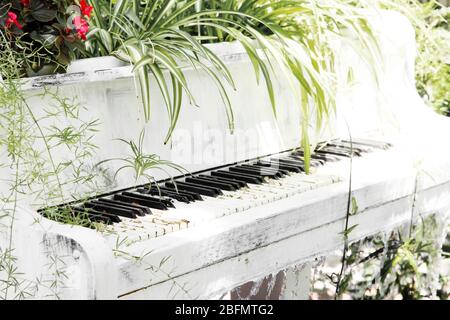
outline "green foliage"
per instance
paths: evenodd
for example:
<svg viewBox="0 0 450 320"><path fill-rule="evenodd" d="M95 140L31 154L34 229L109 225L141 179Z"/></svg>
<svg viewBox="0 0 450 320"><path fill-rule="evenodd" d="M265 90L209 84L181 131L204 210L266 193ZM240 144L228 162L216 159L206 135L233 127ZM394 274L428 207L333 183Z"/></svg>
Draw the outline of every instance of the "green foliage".
<svg viewBox="0 0 450 320"><path fill-rule="evenodd" d="M442 5L438 2L433 0L422 3L417 0L378 0L384 8L393 9L405 14L409 19L415 28L419 54L416 63L416 85L419 92L426 102L437 111L443 114L450 115L450 32L449 28L450 14L450 8Z"/></svg>
<svg viewBox="0 0 450 320"><path fill-rule="evenodd" d="M115 158L104 160L97 164L98 167L107 162L118 161L124 164L116 171L115 176L117 176L123 169L131 169L134 173L136 182L142 177L151 182L156 182L152 175L148 174L150 170L159 170L164 172L169 178L171 175L167 169L172 169L181 174L185 174L186 170L180 166L167 160L162 160L158 155L145 153L144 146L145 131L142 131L139 136L137 145L133 140L129 141L122 139L118 139L130 147L130 156L125 158Z"/></svg>
<svg viewBox="0 0 450 320"><path fill-rule="evenodd" d="M373 299L426 299L433 298L434 290L437 289L438 298L447 299L450 294L447 280L444 275L433 274L435 265L440 258L441 252L440 248L436 246L436 240L442 231L436 218L431 216L414 227L412 235L405 235L405 229L400 228L386 235L380 234L354 243L349 246L346 256L346 268L340 284L339 298L372 300ZM336 275L332 270L336 268L319 270L319 276L313 285L315 291L314 295L327 294L324 288L328 288L328 295L332 295L332 289L336 281ZM441 283L436 289L435 283Z"/></svg>
<svg viewBox="0 0 450 320"><path fill-rule="evenodd" d="M439 112L450 116L450 32L449 28L450 14L450 8L447 7L438 9L429 5L424 5L422 9L423 14L422 19L426 22L428 27L417 29L417 37L420 53L416 65L416 73L417 87L420 93L425 99L427 103Z"/></svg>

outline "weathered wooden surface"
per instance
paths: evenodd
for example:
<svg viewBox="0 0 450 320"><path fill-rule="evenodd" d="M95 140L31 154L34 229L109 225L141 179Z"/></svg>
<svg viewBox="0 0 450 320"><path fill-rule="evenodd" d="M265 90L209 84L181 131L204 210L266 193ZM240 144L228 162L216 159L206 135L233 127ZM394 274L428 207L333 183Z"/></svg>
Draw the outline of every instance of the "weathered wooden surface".
<svg viewBox="0 0 450 320"><path fill-rule="evenodd" d="M169 272L178 284L186 284L190 290L188 294L176 290L179 298L188 296L205 298L214 296L237 285L275 272L306 260L316 255L328 252L341 246L344 220L347 208L348 194L348 184L343 182L269 204L262 209L251 209L244 214L226 217L195 228L133 246L127 249L133 255L141 255L145 252L151 252L143 261L141 265L126 261L121 264L121 272L128 275L119 285L121 292L133 292L141 284L147 283L144 290L131 294L128 298L155 298L174 284L174 279L167 280L167 276L156 270L144 272L145 266L156 265L165 258L170 257L163 267L163 272ZM352 195L358 203L359 213L351 218L350 225L359 224L350 237L354 240L382 231L389 230L410 220L415 215L439 212L450 203L450 178L446 183L423 189L416 190L416 175L406 166L404 161L395 162L395 157L384 157L384 161L374 158L372 163L364 162L359 169L356 161L354 168L354 186ZM373 170L371 175L364 174L367 170Z"/></svg>
<svg viewBox="0 0 450 320"><path fill-rule="evenodd" d="M242 284L285 269L342 246L342 235L349 197L349 162L323 170L328 173L340 175L344 181L226 217L208 220L202 225L159 238L141 242L128 247L117 247L92 230L57 224L44 219L37 225L33 223L37 213L26 208L18 212L18 231L14 234L17 253L20 257L19 268L29 280L41 275L51 279L51 270L46 270L50 259L47 253L50 249L66 259L65 265L72 268L72 276L60 293L63 298L99 299L120 297L124 299L183 298L215 298ZM338 96L338 113L335 133L342 137L370 132L380 139L394 140L395 148L389 152L354 161L352 195L358 203L359 211L350 221L350 225L359 224L349 238L355 240L395 227L419 216L443 211L450 203L450 168L448 147L435 137L448 137L448 122L427 110L414 88L414 62L415 54L414 31L404 17L390 13L374 21L386 61L379 85L375 85L370 68L348 45L342 44L342 65L338 76L341 86ZM275 121L264 89L249 81L251 65L242 54L230 52L230 66L240 88L232 97L237 115L237 133L233 136L228 132L223 109L216 93L204 90L205 76L190 70L187 75L200 96L201 110L184 104L179 125L179 136L169 145L161 145L167 129L167 121L161 98L156 97L151 123L146 124L135 91L134 83L128 68L29 80L28 88L39 88L44 84L59 88L62 95L78 96L87 109L86 116L101 119L102 123L96 144L102 146L91 165L107 158L127 156L129 151L121 143L113 142L113 138L136 139L143 127L148 129L146 151L160 154L162 158L174 160L189 159L188 169L193 171L212 167L215 161L224 164L286 149L297 145L300 139L298 127L299 106L282 81L277 83L278 102L287 106ZM131 173L121 177L107 189L112 190L135 184ZM37 110L46 102L36 97L30 97L30 104ZM252 128L257 143L241 143L248 140L246 128ZM347 84L348 64L354 67L354 83ZM206 151L216 145L222 146L220 153ZM0 243L3 248L9 239L2 237ZM192 142L185 151L186 137ZM110 166L107 172L114 173L115 166Z"/></svg>
<svg viewBox="0 0 450 320"><path fill-rule="evenodd" d="M16 211L11 246L14 256L18 259L11 265L17 268L19 273L14 277L20 285L10 288L9 298L14 298L16 294L23 293L25 298L40 299L113 299L117 297L117 271L110 248L104 239L90 229L61 225L42 218L35 212L26 208L19 207ZM9 246L10 236L8 228L0 228L0 248L5 251ZM3 278L4 274L0 274L0 278Z"/></svg>

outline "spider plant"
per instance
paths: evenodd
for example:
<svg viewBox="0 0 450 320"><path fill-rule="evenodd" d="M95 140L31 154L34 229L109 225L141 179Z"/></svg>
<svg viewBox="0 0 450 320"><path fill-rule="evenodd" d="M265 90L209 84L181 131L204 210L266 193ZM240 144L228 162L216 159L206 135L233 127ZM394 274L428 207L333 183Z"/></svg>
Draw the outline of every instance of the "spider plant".
<svg viewBox="0 0 450 320"><path fill-rule="evenodd" d="M309 169L309 157L311 150L309 135L309 129L311 122L315 122L315 129L319 130L335 109L334 97L335 93L334 65L336 52L329 46L330 40L330 35L340 37L345 40L344 34L349 30L353 31L370 54L358 51L375 68L379 64L379 51L376 40L367 20L352 1L338 0L242 0L208 1L200 1L200 7L229 12L237 12L241 14L229 14L227 18L241 20L248 16L252 17L252 21L246 21L261 34L266 35L267 40L281 46L284 57L282 63L287 63L287 68L297 81L295 89L299 93L302 118L301 124L302 138L301 145L305 152L306 169ZM214 36L221 41L233 41L233 34L225 33L216 28L207 27L198 31L210 37ZM266 77L270 93L270 78ZM378 74L380 70L374 70L374 75Z"/></svg>
<svg viewBox="0 0 450 320"><path fill-rule="evenodd" d="M268 44L261 34L248 23L254 18L243 13L223 10L195 10L196 0L181 2L166 0L136 2L130 1L117 1L114 5L108 1L92 1L94 13L91 23L92 27L90 35L92 40L87 44L91 54L96 56L113 54L134 64L140 81L140 88L144 102L147 120L150 115L150 95L148 91L149 72L153 74L160 87L168 109L172 130L178 118L181 101L181 95L182 89L195 105L195 98L190 91L183 73L180 69L182 61L207 72L217 85L227 108L228 120L233 129L233 115L229 99L221 79L225 79L233 88L235 86L227 67L200 41L217 39L206 35L192 35L188 32L192 27L201 26L206 26L228 34L242 42L250 54L255 65L268 77L269 69L256 52L256 45L250 41L250 37L257 40L259 46L268 49ZM168 71L172 85L172 98L170 94L168 84L163 76L162 70ZM271 81L268 85L271 99L274 105L274 97ZM232 19L233 16L238 16L243 19ZM273 53L279 56L279 50Z"/></svg>
<svg viewBox="0 0 450 320"><path fill-rule="evenodd" d="M206 47L201 45L199 40L182 29L179 22L182 18L185 25L196 19L194 7L196 1L186 1L182 2L170 0L142 1L119 1L92 0L94 10L91 22L90 40L87 44L88 50L92 56L114 55L133 64L138 81L146 120L150 119L151 107L149 85L151 73L158 85L166 106L170 122L169 129L164 143L168 143L179 117L183 91L190 100L191 104L197 105L195 98L191 92L182 69L187 65L201 70L208 74L218 89L226 109L230 129L233 130L234 119L230 101L227 93L226 86L234 87L233 80L229 71L218 57ZM164 76L164 71L168 72L168 78Z"/></svg>
<svg viewBox="0 0 450 320"><path fill-rule="evenodd" d="M237 40L243 45L253 65L257 82L264 78L274 115L277 109L273 82L274 75L285 75L293 90L301 100L302 116L302 145L305 150L307 169L309 165L310 144L308 133L313 115L311 108L316 108L315 118L317 131L334 109L332 83L333 55L327 45L327 34L331 32L338 33L341 27L355 29L370 49L372 37L370 28L362 16L357 14L349 1L335 1L331 4L321 0L245 0L207 1L193 0L179 1L171 0L119 1L92 0L93 12L87 50L92 56L114 55L133 64L138 81L146 120L150 118L151 106L149 86L150 74L154 76L166 105L170 123L165 143L169 141L179 117L183 92L195 106L195 98L190 90L182 68L188 66L205 71L218 88L226 110L230 131L234 129L234 116L227 89L235 87L230 72L217 56L203 44L207 42L216 42Z"/></svg>
<svg viewBox="0 0 450 320"><path fill-rule="evenodd" d="M155 77L166 106L170 122L165 144L170 139L179 117L183 91L190 100L191 104L196 104L195 98L191 92L181 67L188 65L206 72L218 88L227 112L227 116L230 130L234 129L234 117L232 107L227 92L226 83L234 89L234 82L228 69L214 53L201 43L203 41L221 41L221 36L193 33L193 29L206 28L241 42L252 61L258 82L262 73L265 80L273 110L276 115L275 96L271 76L275 69L288 73L294 73L308 89L306 95L324 97L318 74L304 62L287 50L288 44L285 40L284 31L274 24L267 24L261 20L246 13L229 7L217 8L212 7L202 8L197 0L178 1L170 0L142 1L120 1L91 0L94 9L87 48L93 56L114 55L133 64L138 81L146 120L150 118L151 105L149 88L150 72ZM308 78L312 78L314 90L307 86ZM163 71L169 72L169 80L165 77ZM266 38L265 33L272 34L272 39Z"/></svg>
<svg viewBox="0 0 450 320"><path fill-rule="evenodd" d="M171 178L171 174L166 169L172 169L183 175L188 172L182 167L167 160L162 160L157 154L148 154L144 152L144 144L145 132L143 129L139 136L137 143L132 140L118 139L117 140L127 144L131 152L130 156L123 158L113 158L101 161L95 166L99 166L105 163L113 161L118 161L124 164L115 172L114 180L120 172L125 169L133 169L136 183L141 178L145 178L151 182L156 182L153 177L147 172L151 170L156 170L163 171L167 176Z"/></svg>

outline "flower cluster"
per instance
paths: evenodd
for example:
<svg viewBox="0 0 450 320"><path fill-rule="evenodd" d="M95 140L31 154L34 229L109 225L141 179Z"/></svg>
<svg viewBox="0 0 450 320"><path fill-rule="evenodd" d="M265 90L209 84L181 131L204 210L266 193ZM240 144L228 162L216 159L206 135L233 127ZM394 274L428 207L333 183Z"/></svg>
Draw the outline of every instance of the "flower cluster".
<svg viewBox="0 0 450 320"><path fill-rule="evenodd" d="M18 29L22 30L23 28L22 23L21 25L18 21L18 17L16 13L10 10L6 13L5 28L7 29L11 29L11 28L14 24ZM20 4L21 3L23 7L29 7L30 3L30 0L20 0Z"/></svg>
<svg viewBox="0 0 450 320"><path fill-rule="evenodd" d="M66 65L75 57L75 53L84 50L83 41L87 40L90 19L93 9L88 0L0 0L0 32L4 33L11 42L11 48L21 52L33 53L28 67L37 72L46 64L56 63L58 65Z"/></svg>
<svg viewBox="0 0 450 320"><path fill-rule="evenodd" d="M75 28L68 28L67 31L70 32L74 30L78 36L80 38L83 40L87 40L87 32L89 31L89 27L87 19L89 19L90 18L93 7L88 4L86 0L82 0L79 2L80 8L80 14L75 16L73 19L72 23L74 27Z"/></svg>
<svg viewBox="0 0 450 320"><path fill-rule="evenodd" d="M9 11L7 14L7 18L5 23L5 27L8 29L10 29L13 24L19 29L23 30L23 26L19 23L17 19L17 15L13 12Z"/></svg>
<svg viewBox="0 0 450 320"><path fill-rule="evenodd" d="M61 21L62 16L67 13L67 7L59 5L54 5L55 1L31 0L21 0L4 3L0 2L0 26L8 30L12 33L22 33L27 24L34 25L36 21L44 24L48 24ZM67 35L74 34L80 39L87 40L87 34L89 30L88 19L90 18L93 8L86 0L81 0L74 3L70 1L66 2L68 6L76 8L76 12L68 18L67 23L68 27L64 28ZM32 32L34 26L31 26L27 32Z"/></svg>

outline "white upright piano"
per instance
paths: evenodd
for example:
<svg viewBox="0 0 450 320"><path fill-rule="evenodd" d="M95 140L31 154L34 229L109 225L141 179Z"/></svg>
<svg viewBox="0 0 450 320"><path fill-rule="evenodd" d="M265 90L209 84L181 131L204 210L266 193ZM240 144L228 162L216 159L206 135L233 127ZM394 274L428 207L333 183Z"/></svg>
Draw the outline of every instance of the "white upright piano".
<svg viewBox="0 0 450 320"><path fill-rule="evenodd" d="M430 214L447 215L450 204L450 120L434 113L420 98L415 88L414 69L416 50L414 30L406 18L395 12L372 12L371 21L382 52L378 84L373 75L373 70L353 48L359 41L350 35L346 41L337 41L337 78L339 86L336 113L321 132L311 129L311 135L319 147L312 159L312 173L306 176L299 144L301 115L299 103L282 77L276 83L278 118L274 118L264 86L256 85L249 60L243 48L235 43L212 46L232 72L239 89L231 95L237 129L230 135L218 92L206 85L207 77L194 70L185 70L191 87L198 98L199 109L184 102L178 126L170 143L163 145L169 122L162 101L155 93L150 123L145 122L130 68L126 67L28 79L22 88L30 95L29 102L37 114L47 101L36 95L45 85L48 89L57 88L62 96L77 97L84 108L79 115L88 119L100 119L100 126L92 141L99 147L88 166L94 169L102 160L129 156L129 147L115 139L137 140L141 131L145 129L144 151L181 165L193 174L169 180L163 172L151 172L160 183L158 188L144 180L136 182L132 170L123 170L112 180L121 163L112 161L101 165L107 179L99 176L100 194L94 198L68 204L75 212L83 211L104 227L99 230L57 222L43 216L34 199L23 196L15 212L12 243L9 228L0 228L0 249L13 247L22 287L34 288L33 298L92 299L206 299L224 298L232 290L244 284L299 265L320 255L325 255L343 245L342 233L348 208L349 191L358 204L358 212L350 217L350 225L358 225L349 236L351 242L390 229ZM298 298L292 277L286 277L285 291L280 298ZM73 201L71 194L84 194L83 186L71 185L65 189L67 203ZM353 71L353 81L347 82L350 65ZM55 257L60 273L53 271ZM10 169L1 169L3 175L11 174ZM7 192L7 186L1 186L0 192ZM55 156L64 161L64 153ZM61 283L55 288L46 284Z"/></svg>

